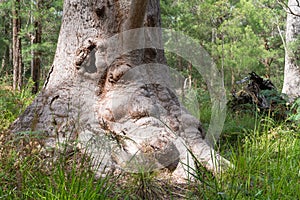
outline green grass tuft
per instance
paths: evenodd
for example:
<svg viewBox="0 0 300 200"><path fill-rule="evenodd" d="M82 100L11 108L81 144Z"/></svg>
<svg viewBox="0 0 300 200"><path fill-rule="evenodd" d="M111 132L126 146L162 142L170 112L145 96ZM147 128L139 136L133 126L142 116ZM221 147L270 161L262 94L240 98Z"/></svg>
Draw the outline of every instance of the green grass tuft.
<svg viewBox="0 0 300 200"><path fill-rule="evenodd" d="M61 156L57 159L46 159L42 156L39 143L40 138L36 138L36 134L23 134L13 137L3 130L31 103L34 97L30 93L29 87L21 92L13 92L10 87L1 83L0 90L0 148L0 199L88 199L231 199L300 199L300 129L296 119L294 123L287 121L277 121L269 117L250 113L234 113L228 112L219 146L220 155L223 155L233 163L235 167L218 176L214 176L199 165L197 169L190 169L196 182L190 182L182 185L171 182L165 182L157 178L157 173L149 172L143 172L116 177L110 176L103 178L96 178L87 156L75 151L72 157ZM200 112L199 116L204 127L208 127L211 115L209 96L205 95L200 103ZM298 110L292 115L298 117Z"/></svg>

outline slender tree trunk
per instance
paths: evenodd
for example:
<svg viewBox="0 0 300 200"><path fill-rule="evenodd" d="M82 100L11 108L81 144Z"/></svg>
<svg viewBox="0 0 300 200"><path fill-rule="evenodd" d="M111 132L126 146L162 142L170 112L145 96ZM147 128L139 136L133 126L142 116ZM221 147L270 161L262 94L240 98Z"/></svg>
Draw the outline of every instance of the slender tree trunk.
<svg viewBox="0 0 300 200"><path fill-rule="evenodd" d="M136 172L140 166L150 170L154 168L167 168L180 177L185 178L184 165L180 161L193 167L191 150L203 165L216 173L223 163L229 164L226 160L220 157L216 158L216 153L204 140L205 134L200 122L183 108L174 92L170 88L168 70L165 65L165 59L162 47L161 31L154 29L155 34L151 33L150 29L138 29L133 31L129 28L156 27L161 27L159 0L113 0L95 0L77 1L65 0L64 5L64 14L54 62L44 86L39 96L11 126L12 132L29 131L36 131L46 136L45 141L45 146L56 147L63 141L79 141L79 147L89 151L95 159L101 160L102 165L110 169L117 167Z"/></svg>
<svg viewBox="0 0 300 200"><path fill-rule="evenodd" d="M8 59L8 48L6 48L3 55L1 61L2 59L1 64L0 74L1 76L2 72L6 72L6 67Z"/></svg>
<svg viewBox="0 0 300 200"><path fill-rule="evenodd" d="M20 10L20 0L17 0L13 1L12 11L13 17L13 45L12 49L13 57L13 89L16 90L16 89L21 90L22 84L22 64L21 45L21 40L19 37L19 35L21 27L21 22L19 14Z"/></svg>
<svg viewBox="0 0 300 200"><path fill-rule="evenodd" d="M287 45L285 59L284 81L283 88L282 92L288 95L291 101L300 96L300 70L299 61L300 47L294 43L298 40L298 45L300 39L300 10L299 1L295 0L289 0L288 5L292 12L287 14L286 37L286 43Z"/></svg>
<svg viewBox="0 0 300 200"><path fill-rule="evenodd" d="M1 47L4 49L1 64L0 75L4 74L6 75L10 74L8 70L11 68L9 66L11 65L10 60L10 54L9 56L10 51L10 47L11 43L9 45ZM11 23L5 23L4 28L4 33L7 37L11 37ZM8 17L10 15L6 14L8 15L4 15L4 17Z"/></svg>
<svg viewBox="0 0 300 200"><path fill-rule="evenodd" d="M31 76L34 83L32 90L32 93L35 94L38 92L40 79L41 60L40 59L40 50L35 47L40 44L41 44L42 34L42 25L41 21L40 16L36 16L38 17L32 17L32 21L34 26L34 34L33 34L31 42L33 47L31 51L32 56L31 65ZM36 0L36 8L37 10L41 9L42 5L42 0L38 0L37 2Z"/></svg>

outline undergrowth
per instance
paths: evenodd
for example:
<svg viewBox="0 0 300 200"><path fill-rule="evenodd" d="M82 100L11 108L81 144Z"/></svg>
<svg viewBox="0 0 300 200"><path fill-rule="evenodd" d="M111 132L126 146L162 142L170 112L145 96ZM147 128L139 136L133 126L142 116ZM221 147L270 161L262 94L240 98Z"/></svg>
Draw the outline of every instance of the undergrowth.
<svg viewBox="0 0 300 200"><path fill-rule="evenodd" d="M0 113L1 111L0 120L0 131L8 128L9 124L13 122L25 109L33 100L35 96L31 94L31 89L33 85L33 83L30 79L27 84L22 90L23 91L13 91L11 86L4 80L0 80Z"/></svg>
<svg viewBox="0 0 300 200"><path fill-rule="evenodd" d="M54 157L45 157L42 151L41 145L37 142L41 139L34 136L23 135L8 139L2 137L0 155L0 199L45 199L49 200L72 199L118 199L113 197L114 186L116 182L112 176L108 175L103 178L97 178L93 172L92 167L87 156L78 151L74 151L68 155L65 151Z"/></svg>
<svg viewBox="0 0 300 200"><path fill-rule="evenodd" d="M63 156L58 159L46 161L41 155L37 141L33 136L24 136L27 142L24 147L24 138L11 137L5 130L34 98L28 88L20 92L14 92L8 87L1 85L0 90L0 110L1 114L0 121L0 199L107 199L242 199L300 199L300 128L297 122L299 113L293 112L295 116L288 119L297 121L277 121L267 116L254 115L245 113L241 114L228 112L224 127L219 150L221 154L231 161L234 167L216 177L199 165L197 169L191 169L194 180L183 185L175 183L166 183L157 178L155 173L143 172L121 176L108 176L101 178L95 176L86 156L76 151L70 158ZM209 101L205 101L200 104L200 119L206 127L210 120ZM48 168L45 166L53 166Z"/></svg>

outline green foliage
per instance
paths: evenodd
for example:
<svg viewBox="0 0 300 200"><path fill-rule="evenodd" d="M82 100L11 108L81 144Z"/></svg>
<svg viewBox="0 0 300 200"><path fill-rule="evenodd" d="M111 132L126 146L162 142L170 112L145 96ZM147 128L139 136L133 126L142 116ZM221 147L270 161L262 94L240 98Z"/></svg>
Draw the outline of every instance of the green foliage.
<svg viewBox="0 0 300 200"><path fill-rule="evenodd" d="M288 120L290 120L297 123L300 121L300 98L296 99L292 105L290 111L291 109L291 112L289 116Z"/></svg>
<svg viewBox="0 0 300 200"><path fill-rule="evenodd" d="M299 130L285 124L278 124L273 120L269 118L261 118L256 125L254 130L249 130L243 138L239 138L235 143L234 148L231 140L230 147L227 152L235 168L230 168L224 173L219 176L214 177L202 167L195 169L190 169L192 175L198 182L198 189L196 195L204 199L281 199L300 199L299 175L300 145Z"/></svg>
<svg viewBox="0 0 300 200"><path fill-rule="evenodd" d="M31 51L34 50L38 50L41 59L42 71L42 76L43 78L52 64L56 48L57 41L61 22L62 12L62 7L63 1L59 0L43 1L42 5L38 7L36 1L31 0L29 1L21 1L21 6L20 15L22 23L21 26L21 31L19 35L21 39L22 45L22 57L24 65L24 80L30 79L30 68L32 56ZM11 75L12 70L11 58L9 58L9 48L12 48L12 24L11 1L5 1L0 4L0 46L2 47L0 50L0 54L1 62L4 57L6 61L4 69L0 69L0 76L7 74ZM40 44L32 45L31 41L35 31L36 31L36 27L34 25L34 21L38 20L41 24L42 28L42 40Z"/></svg>
<svg viewBox="0 0 300 200"><path fill-rule="evenodd" d="M118 199L138 199L155 197L156 199L179 195L183 198L188 199L200 198L206 199L300 199L299 176L300 145L299 126L286 122L277 122L273 119L256 115L228 113L223 131L221 155L226 155L235 167L219 176L214 176L198 163L198 168L189 170L197 183L191 182L184 186L173 183L168 184L156 178L158 173L140 171L135 174L131 174L129 178L117 177L117 180L109 176L105 178L96 179L86 156L75 151L72 158L66 157L67 153L63 152L57 160L47 160L43 158L40 150L34 148L39 146L37 142L41 134L21 134L18 139L12 138L4 132L0 136L0 140L6 139L0 143L0 198L11 199ZM200 109L200 116L204 124L208 125L210 119L209 96L199 90ZM30 97L30 91L10 96L12 102L19 98ZM120 182L126 187L122 187L115 182L121 178L125 178ZM46 162L52 162L52 168L45 168ZM4 95L12 91L2 89ZM183 187L188 188L184 191L178 190ZM297 100L294 109L299 102ZM27 152L21 155L20 152ZM1 99L5 98L1 94Z"/></svg>
<svg viewBox="0 0 300 200"><path fill-rule="evenodd" d="M228 113L225 123L221 140L221 154L226 155L235 167L218 176L214 176L198 163L197 169L189 169L197 183L190 183L188 192L182 198L193 199L300 199L299 173L300 147L299 128L298 124L300 117L300 100L298 99L292 106L290 117L288 122L283 121L279 122L266 116L258 116L256 107L245 108L248 112ZM282 83L284 51L278 28L284 31L285 13L275 0L209 0L205 1L161 0L163 27L181 31L192 37L209 52L220 69L224 70L226 87L230 89L236 78L240 78L252 70L262 74L270 75L273 83L279 88ZM27 86L20 92L13 92L10 86L11 77L0 83L0 140L6 139L0 146L0 199L131 199L162 198L170 194L165 192L166 186L156 178L157 173L143 172L133 174L125 181L126 188L115 184L115 179L109 176L105 178L96 179L87 158L76 151L71 160L62 155L57 161L49 160L53 167L45 170L45 161L40 151L34 149L36 139L34 133L19 137L24 137L22 141L29 141L29 148L22 149L21 140L16 140L3 131L30 104L34 97L31 93L32 83L29 78ZM43 69L47 69L51 65L54 55L62 11L62 0L46 1L42 9L36 9L34 1L22 1L22 11L21 16L24 23L20 34L27 78L29 72L32 49L41 51ZM183 102L191 111L195 111L194 96L199 102L200 113L192 113L199 117L205 129L209 126L211 115L211 106L209 94L197 70L188 68L188 63L172 53L166 52L169 65L182 72L183 76L192 76L192 87ZM11 0L0 4L0 47L0 59L4 54L11 42L10 34L11 30ZM42 44L36 45L31 45L28 35L35 31L34 26L29 22L31 17L42 20L43 28ZM282 101L280 94L267 90L263 95L267 97L268 103L277 102L286 103ZM294 56L298 56L297 52L299 45L297 41L290 44ZM8 62L5 70L10 74L11 67ZM176 194L181 186L170 192ZM20 150L25 150L27 154L20 154Z"/></svg>
<svg viewBox="0 0 300 200"><path fill-rule="evenodd" d="M56 1L44 2L39 8L34 1L23 2L22 12L21 15L23 20L31 23L22 26L22 29L20 35L22 39L22 54L24 65L25 73L29 78L30 70L30 64L32 57L31 51L34 50L38 51L41 59L42 72L46 72L52 64L54 57L60 27L61 23L62 11L62 0L54 0ZM34 21L40 21L42 28L42 39L41 43L37 44L32 44L30 35L34 35L36 28L34 25Z"/></svg>
<svg viewBox="0 0 300 200"><path fill-rule="evenodd" d="M164 199L163 196L165 193L164 189L161 184L157 179L157 173L153 172L144 171L142 168L138 173L134 174L131 174L129 179L128 182L129 183L126 190L126 197L127 195L129 199Z"/></svg>
<svg viewBox="0 0 300 200"><path fill-rule="evenodd" d="M220 69L224 70L225 78L225 84L230 90L235 78L240 78L240 76L251 71L255 71L275 78L277 79L273 81L278 87L282 85L284 60L284 50L279 30L284 30L285 14L284 10L275 1L259 0L261 1L249 0L232 1L226 0L210 1L199 1L199 0L185 1L179 0L175 1L165 0L161 2L163 23L163 27L182 31L191 37L196 39L210 54ZM167 55L169 66L176 68L176 57ZM192 73L193 79L199 79L200 74Z"/></svg>
<svg viewBox="0 0 300 200"><path fill-rule="evenodd" d="M240 192L239 193L238 199L298 199L300 194L299 186L291 187L291 185L298 185L296 180L299 180L299 163L300 141L297 132L289 129L286 124L277 124L273 121L269 119L263 119L258 125L255 130L250 132L248 136L244 140L243 145L240 145L238 150L234 156L233 160L236 167L230 174L228 178L231 179L232 185L229 185L229 189L233 189Z"/></svg>
<svg viewBox="0 0 300 200"><path fill-rule="evenodd" d="M0 47L1 45L0 52L0 58L2 59L4 55L7 55L9 50L10 40L11 42L10 33L10 26L8 25L10 22L11 1L8 1L0 3ZM0 77L3 72L3 69L0 69Z"/></svg>
<svg viewBox="0 0 300 200"><path fill-rule="evenodd" d="M12 138L4 143L2 142L2 147L0 150L0 198L11 199L48 199L52 200L69 199L109 199L107 198L116 199L112 195L114 188L115 181L112 177L108 175L104 178L96 178L94 173L92 171L92 167L87 156L75 150L70 155L65 151L58 155L57 159L52 157L48 158L44 158L41 152L41 146L39 142L39 139L36 134L28 135L27 134Z"/></svg>
<svg viewBox="0 0 300 200"><path fill-rule="evenodd" d="M24 111L27 106L31 103L35 96L31 94L31 90L33 83L30 79L27 85L21 90L23 91L13 91L12 89L6 81L0 81L1 82L0 87L0 113L1 111L0 120L0 131L8 128L9 125Z"/></svg>

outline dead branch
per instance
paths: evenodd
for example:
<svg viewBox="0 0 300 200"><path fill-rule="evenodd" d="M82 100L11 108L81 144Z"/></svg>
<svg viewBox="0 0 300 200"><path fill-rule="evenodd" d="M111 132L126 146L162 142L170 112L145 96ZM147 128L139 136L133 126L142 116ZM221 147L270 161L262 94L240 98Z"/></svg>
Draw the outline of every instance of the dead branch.
<svg viewBox="0 0 300 200"><path fill-rule="evenodd" d="M290 6L288 6L288 4L282 0L277 0L278 4L282 6L285 11L289 14L291 14L295 16L300 17L300 14L296 13L292 10ZM298 7L299 7L300 10L300 1L298 0L296 0L297 4L298 5L294 5Z"/></svg>

